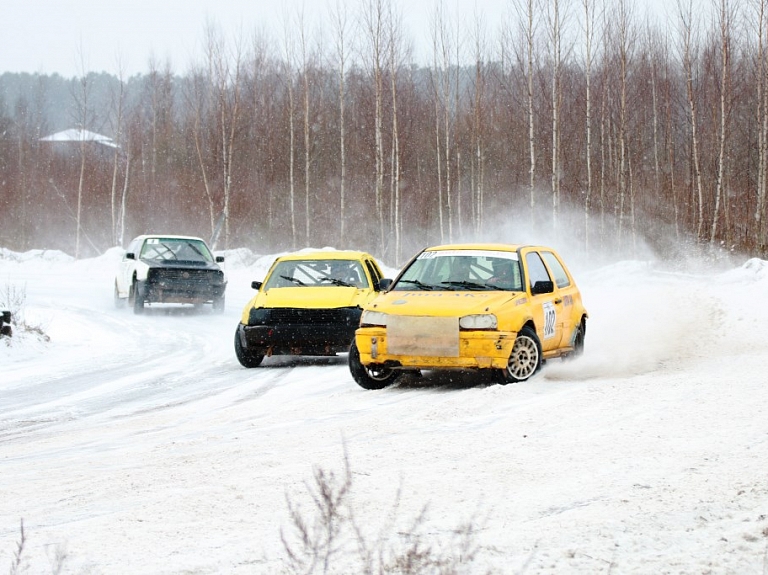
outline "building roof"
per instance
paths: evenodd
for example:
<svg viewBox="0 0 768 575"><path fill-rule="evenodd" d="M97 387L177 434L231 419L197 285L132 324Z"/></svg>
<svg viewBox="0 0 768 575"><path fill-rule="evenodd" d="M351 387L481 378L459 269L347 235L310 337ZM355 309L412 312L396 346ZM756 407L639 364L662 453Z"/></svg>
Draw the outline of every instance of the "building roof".
<svg viewBox="0 0 768 575"><path fill-rule="evenodd" d="M79 129L68 129L63 131L55 133L40 139L40 141L51 142L93 142L114 148L119 147L111 138L91 131Z"/></svg>

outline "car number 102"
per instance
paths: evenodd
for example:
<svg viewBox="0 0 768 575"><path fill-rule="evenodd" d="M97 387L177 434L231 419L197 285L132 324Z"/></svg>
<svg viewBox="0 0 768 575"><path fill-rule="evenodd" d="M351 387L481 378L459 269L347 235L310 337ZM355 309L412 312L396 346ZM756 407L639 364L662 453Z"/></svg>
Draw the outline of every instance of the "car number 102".
<svg viewBox="0 0 768 575"><path fill-rule="evenodd" d="M550 301L549 301L542 304L544 315L544 339L548 339L555 336L556 312L554 304Z"/></svg>

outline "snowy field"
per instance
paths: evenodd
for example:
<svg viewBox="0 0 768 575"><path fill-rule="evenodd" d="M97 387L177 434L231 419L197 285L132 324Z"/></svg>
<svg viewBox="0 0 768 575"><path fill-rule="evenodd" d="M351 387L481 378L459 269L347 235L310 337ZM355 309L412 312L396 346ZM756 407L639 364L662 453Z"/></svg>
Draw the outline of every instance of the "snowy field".
<svg viewBox="0 0 768 575"><path fill-rule="evenodd" d="M350 501L358 526L373 539L403 532L415 521L427 544L450 550L452 530L471 520L478 554L460 573L756 573L768 572L768 262L754 259L707 274L664 270L650 262L622 262L597 269L573 269L590 315L585 356L573 362L552 361L530 382L500 387L464 374L428 374L381 391L365 391L353 383L345 358L268 358L259 369L244 370L235 359L232 342L239 316L251 293L250 280L261 279L273 257L256 258L241 250L227 253L228 292L226 313L194 312L180 306L151 306L142 317L112 306L112 282L120 252L114 249L99 258L77 261L57 252L0 252L0 289L24 288L26 322L44 327L49 343L18 334L10 346L0 341L0 572L13 567L23 518L26 539L19 572L52 573L60 563L63 573L281 573L290 570L280 533L294 542L289 501L311 520L313 474L320 469L343 477L347 455L352 482ZM348 546L328 572L355 573Z"/></svg>

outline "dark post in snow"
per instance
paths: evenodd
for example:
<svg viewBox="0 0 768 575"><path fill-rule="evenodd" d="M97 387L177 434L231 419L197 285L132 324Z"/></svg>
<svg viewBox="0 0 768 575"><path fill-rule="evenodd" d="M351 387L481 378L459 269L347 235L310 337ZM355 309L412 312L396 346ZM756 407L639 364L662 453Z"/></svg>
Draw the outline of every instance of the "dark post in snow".
<svg viewBox="0 0 768 575"><path fill-rule="evenodd" d="M12 337L12 328L10 324L11 320L11 315L10 311L5 310L0 312L0 337L6 336L7 337Z"/></svg>

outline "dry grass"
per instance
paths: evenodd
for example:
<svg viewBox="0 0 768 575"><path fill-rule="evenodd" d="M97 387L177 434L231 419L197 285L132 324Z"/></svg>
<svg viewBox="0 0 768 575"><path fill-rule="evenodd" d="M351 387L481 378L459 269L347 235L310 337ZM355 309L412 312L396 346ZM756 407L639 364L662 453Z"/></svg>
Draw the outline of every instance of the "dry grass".
<svg viewBox="0 0 768 575"><path fill-rule="evenodd" d="M314 470L312 482L306 484L311 501L311 511L305 513L288 493L286 497L290 519L289 532L281 529L281 537L287 560L287 571L292 574L311 574L358 573L364 575L456 575L480 573L477 560L486 549L476 542L478 529L475 518L438 533L429 530L427 505L413 518L403 521L400 515L401 491L397 492L388 515L374 536L361 527L374 525L377 519L362 512L358 520L359 509L354 508L352 496L353 484L349 461L345 453L343 470L338 473L320 468Z"/></svg>
<svg viewBox="0 0 768 575"><path fill-rule="evenodd" d="M43 325L29 322L26 318L25 312L26 302L26 285L19 287L14 284L8 283L0 287L0 309L11 311L11 322L14 334L28 334L44 342L51 341ZM7 343L10 345L10 338Z"/></svg>

